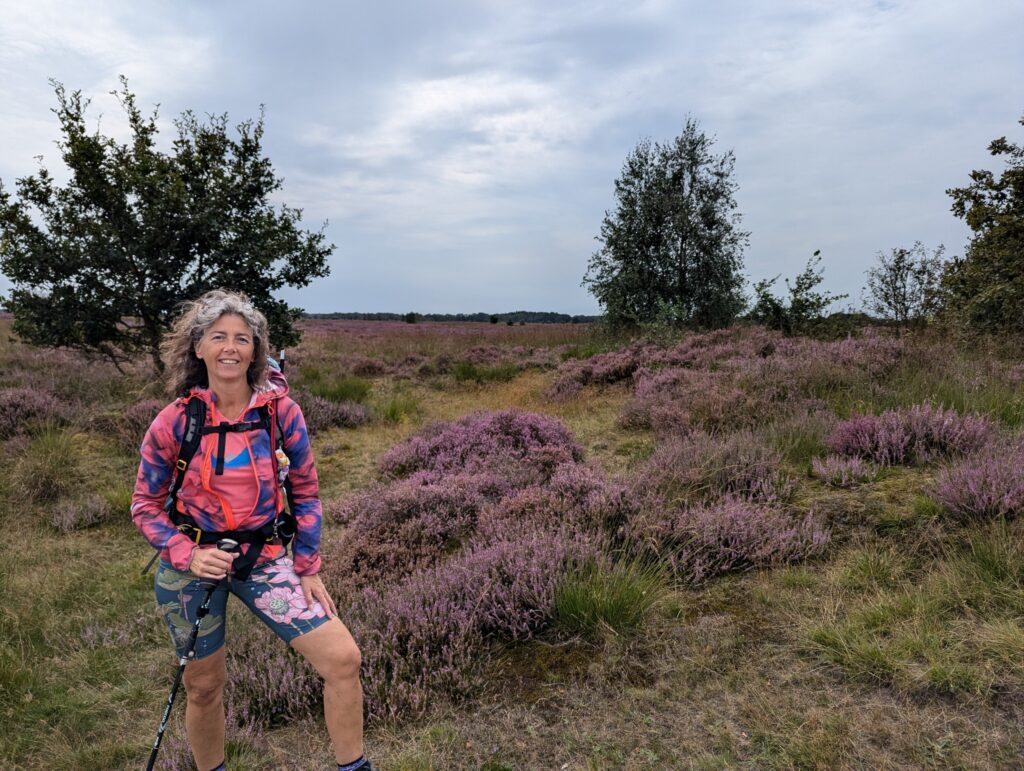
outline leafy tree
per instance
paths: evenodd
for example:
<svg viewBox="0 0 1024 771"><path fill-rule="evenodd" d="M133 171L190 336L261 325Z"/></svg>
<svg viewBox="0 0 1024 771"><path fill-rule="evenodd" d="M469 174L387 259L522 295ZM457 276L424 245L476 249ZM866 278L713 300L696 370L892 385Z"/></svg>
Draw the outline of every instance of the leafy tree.
<svg viewBox="0 0 1024 771"><path fill-rule="evenodd" d="M737 186L733 179L734 157L731 151L717 156L712 153L714 139L704 134L695 120L688 119L681 135L664 145L643 139L627 157L615 186L616 210L606 211L598 240L603 246L591 257L583 282L603 307L612 327L633 326L653 322L709 328L727 325L744 309L742 255L749 234L739 229L740 218L734 196Z"/></svg>
<svg viewBox="0 0 1024 771"><path fill-rule="evenodd" d="M930 256L921 242L917 241L910 249L899 247L893 248L889 254L877 252L877 265L867 271L867 284L864 300L867 309L883 318L890 319L901 325L931 317L938 310L940 297L940 282L945 262L943 258L945 248L941 244Z"/></svg>
<svg viewBox="0 0 1024 771"><path fill-rule="evenodd" d="M750 317L772 329L778 329L789 335L806 333L817 322L824 318L824 312L834 302L846 298L845 294L835 295L815 289L823 280L823 270L820 266L820 250L816 250L803 271L795 277L793 283L785 279L789 295L788 302L775 296L770 290L780 276L754 283L755 304Z"/></svg>
<svg viewBox="0 0 1024 771"><path fill-rule="evenodd" d="M992 156L1004 156L1006 167L998 177L988 170L975 170L970 173L972 183L966 187L946 190L953 199L952 210L956 216L964 219L974 233L963 258L954 259L943 276L947 307L953 316L975 330L1024 332L1024 145L1012 144L1003 136L990 144L988 149ZM1018 122L1024 126L1024 116Z"/></svg>
<svg viewBox="0 0 1024 771"><path fill-rule="evenodd" d="M160 372L159 342L182 301L219 286L245 291L270 320L277 345L292 345L299 339L294 324L302 311L272 297L283 286L302 286L330 272L326 260L335 247L324 243L323 229L313 233L300 230L301 211L284 205L275 210L268 198L282 186L262 151L263 117L238 124L235 138L229 135L227 115L212 116L204 124L188 111L174 122L177 132L169 152L158 150L156 112L145 118L123 77L121 90L115 93L127 118L132 137L126 143L87 130L85 112L90 101L54 82L62 139L57 143L71 179L62 187L44 166L36 175L17 180L17 201L0 184L0 267L14 285L4 306L15 315L14 330L24 339L35 344L75 349L120 363L147 351Z"/></svg>

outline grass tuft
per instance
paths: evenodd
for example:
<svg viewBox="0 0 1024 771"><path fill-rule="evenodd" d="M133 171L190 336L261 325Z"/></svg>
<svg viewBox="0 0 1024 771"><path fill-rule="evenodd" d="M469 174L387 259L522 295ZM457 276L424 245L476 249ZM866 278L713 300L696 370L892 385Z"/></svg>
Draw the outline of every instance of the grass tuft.
<svg viewBox="0 0 1024 771"><path fill-rule="evenodd" d="M568 578L555 594L553 626L561 633L594 641L607 632L624 637L634 636L639 632L650 609L661 601L668 593L667 574L663 567L627 558L606 568L591 565Z"/></svg>
<svg viewBox="0 0 1024 771"><path fill-rule="evenodd" d="M72 434L58 429L50 428L33 438L16 462L12 471L11 487L16 495L29 502L49 503L69 494L79 487L82 477L78 462L79 454Z"/></svg>

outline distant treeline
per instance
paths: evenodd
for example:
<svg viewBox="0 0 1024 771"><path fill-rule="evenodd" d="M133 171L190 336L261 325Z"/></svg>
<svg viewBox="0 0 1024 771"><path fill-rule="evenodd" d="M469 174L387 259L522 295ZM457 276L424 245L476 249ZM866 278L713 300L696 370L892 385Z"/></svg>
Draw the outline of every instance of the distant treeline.
<svg viewBox="0 0 1024 771"><path fill-rule="evenodd" d="M481 313L436 314L406 313L366 313L346 312L324 313L306 313L303 317L313 319L335 319L385 321L405 321L411 323L422 321L502 323L592 323L601 319L600 315L573 315L551 312L514 311L516 312L493 314Z"/></svg>

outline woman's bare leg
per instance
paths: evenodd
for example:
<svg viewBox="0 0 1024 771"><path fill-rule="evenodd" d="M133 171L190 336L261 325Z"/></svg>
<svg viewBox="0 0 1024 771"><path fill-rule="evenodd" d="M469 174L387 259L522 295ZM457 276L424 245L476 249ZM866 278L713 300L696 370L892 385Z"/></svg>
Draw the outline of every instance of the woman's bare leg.
<svg viewBox="0 0 1024 771"><path fill-rule="evenodd" d="M225 651L223 647L216 652L202 659L188 663L183 674L187 697L185 719L187 735L198 769L206 771L215 767L224 760L225 724L223 693L226 674L225 663Z"/></svg>
<svg viewBox="0 0 1024 771"><path fill-rule="evenodd" d="M354 639L341 621L335 617L314 630L292 640L291 646L304 656L325 680L324 695L326 725L334 748L336 760L340 764L350 763L363 755L363 694L359 679L360 653Z"/></svg>

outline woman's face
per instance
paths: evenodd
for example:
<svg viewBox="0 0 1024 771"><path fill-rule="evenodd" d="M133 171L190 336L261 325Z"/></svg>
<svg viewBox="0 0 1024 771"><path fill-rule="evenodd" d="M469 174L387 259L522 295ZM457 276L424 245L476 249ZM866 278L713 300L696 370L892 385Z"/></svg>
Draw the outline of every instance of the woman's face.
<svg viewBox="0 0 1024 771"><path fill-rule="evenodd" d="M202 338L195 346L196 354L206 365L211 387L216 383L232 383L245 378L254 353L254 337L251 329L241 316L225 313L206 330Z"/></svg>

